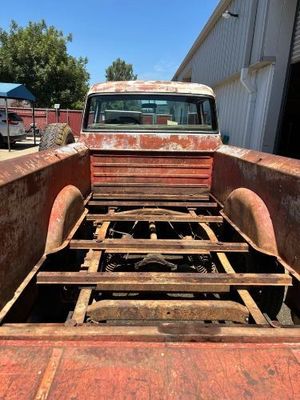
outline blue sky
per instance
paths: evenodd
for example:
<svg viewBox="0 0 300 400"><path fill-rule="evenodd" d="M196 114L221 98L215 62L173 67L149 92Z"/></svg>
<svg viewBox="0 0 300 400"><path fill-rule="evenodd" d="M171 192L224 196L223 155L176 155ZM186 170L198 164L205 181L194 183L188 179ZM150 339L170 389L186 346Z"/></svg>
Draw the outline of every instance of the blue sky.
<svg viewBox="0 0 300 400"><path fill-rule="evenodd" d="M90 83L99 82L105 80L105 69L115 58L120 57L133 64L135 72L140 79L171 79L176 70L215 8L219 0L90 0L21 0L1 4L0 24L1 28L7 29L12 18L20 25L26 25L29 20L34 21L45 19L48 25L53 25L66 34L72 32L73 42L68 45L68 52L75 56L86 56L89 60L87 68L90 74Z"/></svg>

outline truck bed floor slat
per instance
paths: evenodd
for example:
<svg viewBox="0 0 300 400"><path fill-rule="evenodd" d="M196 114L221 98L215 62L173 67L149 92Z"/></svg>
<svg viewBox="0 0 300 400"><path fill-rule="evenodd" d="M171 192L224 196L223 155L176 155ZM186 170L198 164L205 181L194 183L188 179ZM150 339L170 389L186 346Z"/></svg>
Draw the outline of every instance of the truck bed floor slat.
<svg viewBox="0 0 300 400"><path fill-rule="evenodd" d="M208 251L213 252L248 252L248 244L244 243L218 242L212 242L208 240L187 240L161 239L157 240L145 239L106 239L101 241L91 240L71 240L69 247L72 249L83 249L106 250L107 252L122 253L152 253L175 254L207 254Z"/></svg>
<svg viewBox="0 0 300 400"><path fill-rule="evenodd" d="M127 206L125 207L133 206L146 207L150 206L159 207L181 207L212 208L217 208L217 202L178 202L174 201L144 200L104 200L98 200L90 200L88 204L90 206Z"/></svg>
<svg viewBox="0 0 300 400"><path fill-rule="evenodd" d="M158 291L189 292L200 292L214 290L219 291L219 286L221 291L227 291L229 286L239 287L256 286L287 286L291 285L291 277L285 274L270 274L236 273L232 274L222 273L209 273L205 274L187 273L145 273L141 272L133 273L116 272L112 273L100 272L81 272L40 272L37 276L37 284L55 284L78 285L96 286L98 290L127 291Z"/></svg>
<svg viewBox="0 0 300 400"><path fill-rule="evenodd" d="M180 222L187 223L191 222L206 223L222 223L224 219L220 216L208 216L204 215L193 217L189 214L185 215L177 215L163 214L159 215L149 214L143 214L143 215L136 213L137 214L126 215L122 215L114 214L116 215L102 214L87 214L87 220L98 221L96 222L109 221L143 221Z"/></svg>

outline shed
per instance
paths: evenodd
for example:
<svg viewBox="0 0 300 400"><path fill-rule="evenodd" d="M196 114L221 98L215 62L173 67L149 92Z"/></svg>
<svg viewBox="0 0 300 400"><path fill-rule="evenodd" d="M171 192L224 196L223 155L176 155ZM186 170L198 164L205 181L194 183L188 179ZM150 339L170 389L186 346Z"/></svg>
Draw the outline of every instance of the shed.
<svg viewBox="0 0 300 400"><path fill-rule="evenodd" d="M9 98L21 100L25 100L29 101L33 103L35 102L36 98L24 85L16 83L1 83L0 81L0 98L5 98L6 112L7 135L8 144L8 148L10 152L10 136L9 132L8 113L8 108L7 99ZM33 111L32 116L33 120L34 134L34 143L35 141L35 125L34 110L34 106L32 109Z"/></svg>

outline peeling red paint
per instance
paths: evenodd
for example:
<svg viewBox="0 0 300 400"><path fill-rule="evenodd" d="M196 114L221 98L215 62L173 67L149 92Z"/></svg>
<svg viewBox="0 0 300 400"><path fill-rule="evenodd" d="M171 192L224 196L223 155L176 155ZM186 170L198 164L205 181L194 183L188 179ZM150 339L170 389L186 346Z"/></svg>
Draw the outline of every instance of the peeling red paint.
<svg viewBox="0 0 300 400"><path fill-rule="evenodd" d="M105 132L96 134L92 133L82 133L79 140L92 150L115 150L130 151L134 150L143 151L178 151L213 152L221 145L221 139L219 134L185 134L147 133L132 133L128 132L124 133Z"/></svg>
<svg viewBox="0 0 300 400"><path fill-rule="evenodd" d="M273 223L277 246L280 257L300 273L300 248L299 244L300 232L300 161L255 151L237 148L229 146L222 146L214 153L214 165L213 172L212 191L220 201L224 203L232 191L238 188L246 188L251 190L259 196L265 203ZM245 215L241 214L239 218L243 219Z"/></svg>
<svg viewBox="0 0 300 400"><path fill-rule="evenodd" d="M208 86L196 83L190 83L170 81L144 81L136 80L134 81L129 81L109 82L99 83L92 86L89 91L88 95L95 93L138 93L136 92L145 93L171 93L188 94L207 95L215 97L213 90Z"/></svg>
<svg viewBox="0 0 300 400"><path fill-rule="evenodd" d="M68 146L25 156L2 162L2 167L0 171L0 221L1 225L0 246L0 309L13 295L18 286L44 253L51 209L57 194L66 186L70 184L78 188L84 197L90 192L89 151L83 144L74 144Z"/></svg>

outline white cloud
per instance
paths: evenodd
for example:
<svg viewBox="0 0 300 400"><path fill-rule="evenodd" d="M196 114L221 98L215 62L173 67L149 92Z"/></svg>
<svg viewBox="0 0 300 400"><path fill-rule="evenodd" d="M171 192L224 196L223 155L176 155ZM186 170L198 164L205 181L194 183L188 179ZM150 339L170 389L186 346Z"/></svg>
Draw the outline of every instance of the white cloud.
<svg viewBox="0 0 300 400"><path fill-rule="evenodd" d="M152 70L151 70L138 74L138 78L140 79L147 80L171 80L175 72L176 72L177 66L173 61L161 59L153 66Z"/></svg>

